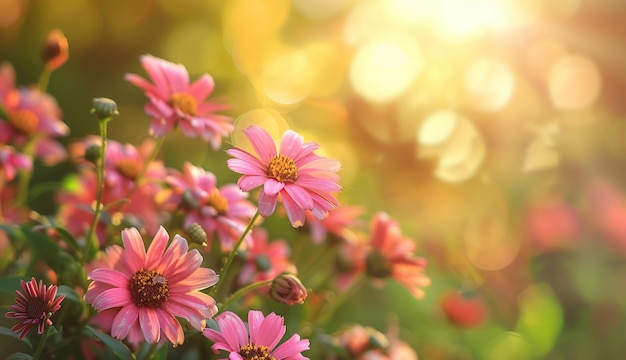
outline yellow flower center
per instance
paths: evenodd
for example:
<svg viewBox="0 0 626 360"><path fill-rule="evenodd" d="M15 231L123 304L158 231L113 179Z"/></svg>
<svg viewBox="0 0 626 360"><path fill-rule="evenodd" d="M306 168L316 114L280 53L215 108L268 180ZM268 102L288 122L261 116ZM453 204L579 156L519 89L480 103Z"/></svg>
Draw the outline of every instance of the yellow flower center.
<svg viewBox="0 0 626 360"><path fill-rule="evenodd" d="M35 113L29 110L23 109L19 109L10 113L8 117L8 121L14 129L26 135L31 135L38 130L39 123L39 119Z"/></svg>
<svg viewBox="0 0 626 360"><path fill-rule="evenodd" d="M151 270L139 269L131 278L129 284L129 289L132 302L139 307L146 307L155 308L159 307L168 300L170 293L167 279L160 274L155 269Z"/></svg>
<svg viewBox="0 0 626 360"><path fill-rule="evenodd" d="M131 180L135 180L139 175L141 171L142 165L138 160L134 159L122 159L115 165L115 169L122 175L127 178Z"/></svg>
<svg viewBox="0 0 626 360"><path fill-rule="evenodd" d="M229 206L228 201L225 197L221 195L220 191L216 189L214 189L211 193L208 198L208 205L212 206L217 212L219 214L224 214L228 212Z"/></svg>
<svg viewBox="0 0 626 360"><path fill-rule="evenodd" d="M292 159L281 154L279 154L270 160L267 169L267 175L281 182L295 182L298 176L297 171L297 167Z"/></svg>
<svg viewBox="0 0 626 360"><path fill-rule="evenodd" d="M170 98L170 105L178 109L184 113L190 116L195 116L197 113L197 102L195 98L191 95L187 93L173 93Z"/></svg>
<svg viewBox="0 0 626 360"><path fill-rule="evenodd" d="M243 358L245 360L276 360L276 358L270 354L270 351L268 347L264 345L247 344L247 345L240 347L239 353Z"/></svg>

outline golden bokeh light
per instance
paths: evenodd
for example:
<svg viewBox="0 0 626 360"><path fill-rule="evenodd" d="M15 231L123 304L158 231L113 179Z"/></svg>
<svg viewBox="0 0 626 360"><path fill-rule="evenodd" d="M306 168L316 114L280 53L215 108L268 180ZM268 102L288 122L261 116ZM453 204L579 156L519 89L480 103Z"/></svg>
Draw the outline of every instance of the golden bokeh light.
<svg viewBox="0 0 626 360"><path fill-rule="evenodd" d="M404 93L411 85L421 70L423 61L421 51L416 41L406 33L392 32L381 36L375 40L371 41L360 47L351 62L349 76L351 85L356 93L371 102L381 104L391 102Z"/></svg>
<svg viewBox="0 0 626 360"><path fill-rule="evenodd" d="M248 151L253 152L253 149L249 141L243 131L252 125L262 126L272 137L278 146L283 133L290 128L290 127L286 119L276 110L269 108L259 108L247 112L238 117L235 121L235 128L231 136L232 145Z"/></svg>
<svg viewBox="0 0 626 360"><path fill-rule="evenodd" d="M437 2L438 6L437 13L437 18L440 34L442 37L454 40L459 40L468 39L482 35L488 31L497 30L511 24L512 19L509 1L501 0L442 0Z"/></svg>
<svg viewBox="0 0 626 360"><path fill-rule="evenodd" d="M516 83L515 76L512 69L503 61L498 59L483 57L472 61L469 66L465 75L465 87L473 104L480 110L491 112L500 110L506 106L513 95Z"/></svg>
<svg viewBox="0 0 626 360"><path fill-rule="evenodd" d="M417 137L418 146L417 153L420 158L434 158L437 164L433 174L440 180L452 183L458 183L469 179L474 175L484 160L486 153L486 148L483 137L476 129L471 120L453 110L443 109L430 114L424 121L418 130Z"/></svg>
<svg viewBox="0 0 626 360"><path fill-rule="evenodd" d="M555 107L564 110L577 110L586 108L594 103L600 93L602 84L599 70L597 66L592 60L585 56L581 55L562 55L551 67L548 77L548 83L550 98Z"/></svg>
<svg viewBox="0 0 626 360"><path fill-rule="evenodd" d="M278 52L274 52L271 57L268 57L262 68L261 80L264 93L274 102L285 105L289 105L297 103L301 101L308 95L312 85L312 67L307 56L301 50L290 48L284 48Z"/></svg>

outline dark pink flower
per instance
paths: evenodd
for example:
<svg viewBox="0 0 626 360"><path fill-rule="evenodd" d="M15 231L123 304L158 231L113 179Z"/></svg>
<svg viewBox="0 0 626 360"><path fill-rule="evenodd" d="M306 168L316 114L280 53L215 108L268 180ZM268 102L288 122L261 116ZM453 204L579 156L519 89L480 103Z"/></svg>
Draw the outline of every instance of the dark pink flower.
<svg viewBox="0 0 626 360"><path fill-rule="evenodd" d="M18 338L22 340L33 327L37 326L38 334L42 335L46 324L49 326L53 325L51 318L54 313L58 311L61 307L60 303L64 300L65 296L63 295L56 297L57 289L56 285L47 286L42 284L41 279L38 284L34 277L28 282L20 281L23 292L16 290L17 296L15 300L16 304L11 306L13 310L6 313L6 317L18 319L21 321L13 326L11 330L19 334Z"/></svg>
<svg viewBox="0 0 626 360"><path fill-rule="evenodd" d="M161 227L146 251L143 240L137 229L131 228L122 231L123 249L119 255L119 260L113 264L113 268L103 267L91 271L88 276L92 281L85 295L85 302L90 304L99 312L114 309L115 312L108 311L108 316L113 318L111 325L111 335L116 338L133 340L142 337L149 343L158 343L163 335L173 344L183 344L184 334L177 317L186 319L195 328L202 329L204 320L212 317L217 311L215 300L200 291L217 283L218 277L213 270L200 267L203 259L197 250L188 251L187 241L177 234L168 247L169 234Z"/></svg>
<svg viewBox="0 0 626 360"><path fill-rule="evenodd" d="M210 142L215 149L220 148L222 137L229 135L233 131L232 119L227 116L215 114L215 112L227 109L227 105L205 102L206 98L213 92L215 84L212 77L207 74L202 75L199 79L190 84L189 75L185 67L150 55L143 55L141 59L141 64L150 77L152 83L135 74L126 74L125 79L143 90L149 101L144 110L152 119L150 134L159 137L164 136L171 131L174 127L179 126L185 135L189 137L199 136L204 140Z"/></svg>
<svg viewBox="0 0 626 360"><path fill-rule="evenodd" d="M304 143L303 138L293 131L288 130L283 134L278 152L273 139L263 128L256 126L251 126L243 131L248 138L256 154L252 154L240 148L227 149L228 154L234 157L227 161L227 165L232 171L242 174L238 182L239 187L244 191L249 191L259 186L264 186L259 196L258 207L260 215L267 217L273 213L280 197L292 226L297 227L302 226L305 221L305 213L308 209L319 219L326 218L328 212L340 206L334 194L342 189L338 184L340 164L338 160L322 157L313 152L320 147L315 143Z"/></svg>
<svg viewBox="0 0 626 360"><path fill-rule="evenodd" d="M396 280L409 290L414 297L421 298L425 295L421 288L430 284L430 280L424 273L427 262L424 258L418 257L413 254L417 247L416 243L412 240L403 236L397 222L384 213L379 213L374 216L371 224L370 243L371 248L366 258L366 272L371 278L380 279L390 277Z"/></svg>
<svg viewBox="0 0 626 360"><path fill-rule="evenodd" d="M221 314L215 319L219 328L218 330L207 328L203 330L203 335L213 342L212 348L216 353L223 350L229 353L229 357L221 359L240 360L266 359L279 360L309 359L300 354L309 349L309 340L300 338L299 334L294 334L286 341L279 345L278 344L286 333L286 328L283 317L271 312L266 318L261 311L251 310L248 314L248 327L235 313L227 311Z"/></svg>
<svg viewBox="0 0 626 360"><path fill-rule="evenodd" d="M216 178L214 174L187 162L183 166L183 173L171 169L165 180L170 187L161 191L157 196L159 205L166 210L173 212L180 208L185 210L184 228L188 229L192 224L197 223L203 228L210 241L216 234L220 241L222 250L227 251L232 249L253 216L256 210L253 204L247 200L248 193L243 192L234 184L228 184L218 188ZM252 240L249 234L246 239L248 243Z"/></svg>

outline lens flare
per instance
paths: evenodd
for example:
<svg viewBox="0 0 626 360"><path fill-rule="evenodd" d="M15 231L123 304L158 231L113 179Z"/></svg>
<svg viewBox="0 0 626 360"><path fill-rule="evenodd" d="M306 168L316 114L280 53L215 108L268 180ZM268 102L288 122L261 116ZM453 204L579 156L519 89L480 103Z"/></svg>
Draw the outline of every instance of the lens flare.
<svg viewBox="0 0 626 360"><path fill-rule="evenodd" d="M412 84L422 67L423 62L421 53L417 43L412 37L405 33L391 33L370 42L360 47L352 60L349 76L350 82L356 93L371 102L381 104L391 102L404 93Z"/></svg>

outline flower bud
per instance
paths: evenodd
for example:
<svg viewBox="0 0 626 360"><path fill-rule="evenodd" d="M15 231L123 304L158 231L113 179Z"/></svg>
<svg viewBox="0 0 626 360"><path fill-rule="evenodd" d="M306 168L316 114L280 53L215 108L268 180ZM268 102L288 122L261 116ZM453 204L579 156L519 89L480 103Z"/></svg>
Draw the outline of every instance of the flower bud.
<svg viewBox="0 0 626 360"><path fill-rule="evenodd" d="M113 100L106 98L93 98L93 107L91 113L97 116L99 120L105 120L109 119L114 116L119 114L117 108L117 104Z"/></svg>
<svg viewBox="0 0 626 360"><path fill-rule="evenodd" d="M98 145L89 145L85 150L85 154L84 156L86 160L94 164L96 164L98 159L100 158L100 146Z"/></svg>
<svg viewBox="0 0 626 360"><path fill-rule="evenodd" d="M48 33L48 35L43 45L42 54L42 58L44 62L44 65L48 71L54 71L65 63L69 57L69 48L67 39L61 31L56 28Z"/></svg>
<svg viewBox="0 0 626 360"><path fill-rule="evenodd" d="M199 244L203 246L207 246L206 239L207 241L207 235L206 231L202 228L202 226L197 223L193 223L187 230L188 234L189 234L190 238L189 240L194 243Z"/></svg>
<svg viewBox="0 0 626 360"><path fill-rule="evenodd" d="M270 296L275 300L289 305L300 304L304 303L307 296L307 290L301 282L295 275L288 273L284 273L277 276L272 282L270 290Z"/></svg>

